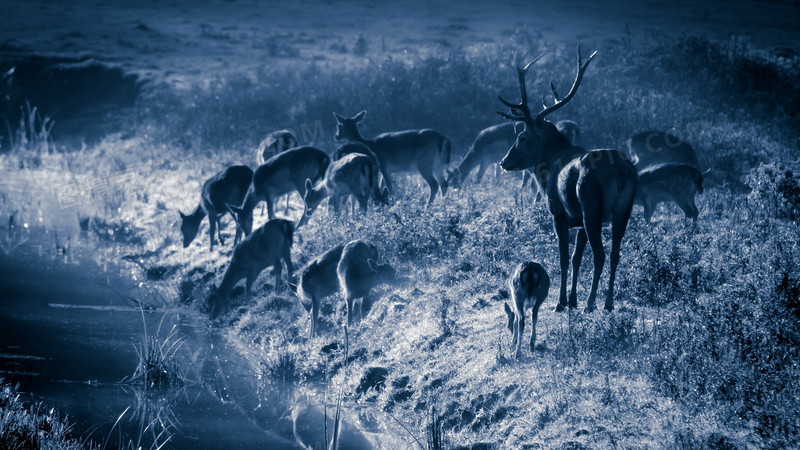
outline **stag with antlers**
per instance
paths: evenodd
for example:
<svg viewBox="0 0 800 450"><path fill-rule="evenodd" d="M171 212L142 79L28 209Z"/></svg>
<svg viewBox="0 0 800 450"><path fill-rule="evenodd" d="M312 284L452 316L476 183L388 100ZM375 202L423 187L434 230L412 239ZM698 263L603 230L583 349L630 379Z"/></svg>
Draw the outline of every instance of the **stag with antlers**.
<svg viewBox="0 0 800 450"><path fill-rule="evenodd" d="M553 83L551 87L555 102L548 107L543 101L543 109L534 116L529 108L525 82L525 76L531 65L543 56L539 56L524 67L520 67L515 56L521 99L520 103L512 103L499 98L511 110L498 113L507 119L524 123L524 128L501 162L501 167L507 171L531 170L545 193L558 240L561 272L559 302L556 310L561 312L566 306L577 308L576 286L583 253L587 242L591 245L594 261L594 274L586 311L594 310L599 280L605 261L605 252L602 240L602 225L610 220L612 229L612 242L609 283L605 304L605 310L613 310L613 290L621 243L629 220L637 188L638 178L635 168L620 151L608 149L587 150L571 144L546 117L566 105L574 96L588 66L598 52L593 53L584 63L578 46L578 65L576 77L568 94L560 100ZM578 228L572 260L573 269L571 290L568 298L566 293L567 275L569 264L569 228Z"/></svg>

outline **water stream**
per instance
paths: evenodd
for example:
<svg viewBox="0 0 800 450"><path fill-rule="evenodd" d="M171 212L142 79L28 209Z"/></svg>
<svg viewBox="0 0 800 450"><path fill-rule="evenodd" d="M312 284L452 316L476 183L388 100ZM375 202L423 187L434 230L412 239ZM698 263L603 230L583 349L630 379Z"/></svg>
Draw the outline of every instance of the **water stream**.
<svg viewBox="0 0 800 450"><path fill-rule="evenodd" d="M19 386L19 390L68 415L76 434L112 448L131 442L149 447L155 433L166 432L158 437L160 443L170 436L167 448L295 448L290 414L275 415L276 408L262 408L258 393L257 377L250 365L238 358L204 316L188 308L142 309L129 299L127 293L136 291L135 285L112 271L104 271L87 255L94 250L73 244L68 258L53 251L43 251L34 238L7 254L0 255L0 377ZM175 357L187 380L184 386L162 390L144 390L140 383L125 381L134 373L138 359L136 347L142 347L145 334L181 343Z"/></svg>

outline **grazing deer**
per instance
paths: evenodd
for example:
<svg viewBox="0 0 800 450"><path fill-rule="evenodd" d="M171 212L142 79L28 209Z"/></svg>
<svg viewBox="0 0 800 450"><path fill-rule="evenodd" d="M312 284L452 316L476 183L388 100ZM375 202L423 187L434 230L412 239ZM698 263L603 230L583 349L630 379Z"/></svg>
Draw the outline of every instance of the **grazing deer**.
<svg viewBox="0 0 800 450"><path fill-rule="evenodd" d="M674 201L684 212L687 217L697 220L699 213L694 200L696 194L703 191L702 182L704 177L710 170L703 172L694 148L687 142L671 134L657 131L649 131L636 134L622 143L622 148L638 170L639 178L639 185L636 202L644 207L645 221L649 223L655 208L659 202Z"/></svg>
<svg viewBox="0 0 800 450"><path fill-rule="evenodd" d="M381 283L400 281L391 265L377 263L378 253L376 246L362 241L355 240L332 248L311 261L301 269L297 284L292 287L305 309L311 313L311 326L310 337L317 334L321 304L321 300L340 291L347 304L348 324L353 321L352 306L355 299L362 298L361 307L362 316L367 314L371 308L372 303L368 296L370 289Z"/></svg>
<svg viewBox="0 0 800 450"><path fill-rule="evenodd" d="M523 335L526 309L531 309L532 313L530 348L533 353L536 337L536 327L539 309L548 294L550 283L550 279L545 269L538 263L529 261L518 265L509 281L509 287L511 292L514 308L509 307L509 303L504 303L504 309L508 317L508 327L512 334L512 350L517 358L521 356L522 340Z"/></svg>
<svg viewBox="0 0 800 450"><path fill-rule="evenodd" d="M622 143L622 149L639 171L655 165L668 163L687 164L697 169L702 170L695 150L689 143L668 133L656 131L648 131L636 134Z"/></svg>
<svg viewBox="0 0 800 450"><path fill-rule="evenodd" d="M347 322L349 326L354 320L353 304L356 299L362 298L359 310L359 317L362 318L368 314L374 301L369 297L371 289L382 283L391 283L399 281L396 271L390 264L378 264L378 250L374 245L361 241L356 240L348 243L343 248L341 258L337 268L337 273L342 296L347 304Z"/></svg>
<svg viewBox="0 0 800 450"><path fill-rule="evenodd" d="M448 185L454 188L458 188L463 180L477 167L476 182L480 182L486 170L490 167L498 168L500 161L517 138L516 127L514 123L508 122L502 124L491 126L484 129L479 133L466 153L458 167L448 171ZM555 124L557 129L574 145L580 134L579 128L576 122L569 120L562 120ZM525 170L522 174L522 182L519 188L524 188L531 176L529 171ZM537 200L542 194L535 179L533 186Z"/></svg>
<svg viewBox="0 0 800 450"><path fill-rule="evenodd" d="M375 182L372 161L366 154L352 153L330 163L324 178L314 185L310 179L306 179L305 194L305 212L301 223L305 223L324 199L329 198L337 215L342 201L349 196L355 197L363 213L367 211L367 203L370 195L373 191Z"/></svg>
<svg viewBox="0 0 800 450"><path fill-rule="evenodd" d="M267 219L274 218L273 204L276 197L296 191L305 198L306 179L311 179L314 183L323 177L330 162L330 158L324 151L311 147L304 146L287 150L272 157L256 169L250 186L241 207L228 205L234 213L238 224L247 235L252 230L253 220L252 212L255 206L262 200L267 203Z"/></svg>
<svg viewBox="0 0 800 450"><path fill-rule="evenodd" d="M208 216L209 222L210 249L212 252L215 241L214 235L216 231L221 245L225 243L221 233L220 218L229 212L226 204L241 204L244 199L253 177L253 172L248 166L236 165L225 169L206 181L202 187L200 203L193 212L187 215L179 211L182 221L180 230L183 236L183 247L187 248L197 235L200 225L204 217ZM234 240L234 244L239 242L241 235L241 230L237 227Z"/></svg>
<svg viewBox="0 0 800 450"><path fill-rule="evenodd" d="M306 311L311 313L310 337L315 336L317 332L321 302L326 297L336 294L339 290L339 281L337 273L337 269L345 244L340 244L324 253L311 261L300 270L300 274L296 286L292 286Z"/></svg>
<svg viewBox="0 0 800 450"><path fill-rule="evenodd" d="M379 135L372 139L363 138L358 129L358 124L364 117L367 111L362 111L352 117L344 117L337 113L333 113L338 123L337 132L335 136L335 140L348 140L362 143L369 147L378 159L380 170L390 194L394 192L389 172L407 172L418 171L430 187L429 205L432 203L439 188L443 197L448 187L444 172L450 162L451 152L451 144L450 140L435 130L429 129L412 130L384 133Z"/></svg>
<svg viewBox="0 0 800 450"><path fill-rule="evenodd" d="M367 155L372 162L373 178L375 181L372 195L374 202L389 205L389 195L387 186L381 187L379 180L380 178L380 170L377 156L366 145L359 142L349 142L339 146L332 156L332 160L338 160L349 154L355 153Z"/></svg>
<svg viewBox="0 0 800 450"><path fill-rule="evenodd" d="M245 284L246 298L250 298L252 285L260 273L268 266L273 266L272 273L276 276L275 287L276 291L281 283L281 274L282 270L281 259L286 264L288 277L293 273L290 251L293 241L294 226L292 222L282 219L274 219L267 222L245 238L242 242L235 247L231 261L218 288L213 289L208 301L211 308L211 316L212 320L229 310L229 294L238 281L245 277Z"/></svg>
<svg viewBox="0 0 800 450"><path fill-rule="evenodd" d="M261 141L257 149L257 161L259 165L263 164L270 158L288 149L293 148L298 146L298 141L296 135L290 130L284 129L271 132Z"/></svg>
<svg viewBox="0 0 800 450"><path fill-rule="evenodd" d="M639 172L639 182L636 197L636 202L644 207L644 215L646 222L650 223L651 218L658 203L663 202L674 201L681 209L687 217L691 218L696 222L699 212L695 202L696 193L703 193L703 178L705 174L693 166L686 164L668 163L651 166Z"/></svg>
<svg viewBox="0 0 800 450"><path fill-rule="evenodd" d="M561 280L558 310L577 307L576 288L580 264L587 241L591 245L594 261L594 274L586 311L594 311L597 290L605 259L602 237L602 224L610 219L612 226L612 242L609 283L605 304L605 310L613 310L613 290L621 243L628 223L636 192L638 178L635 168L620 151L607 149L588 151L581 147L574 146L545 117L561 108L574 97L585 71L597 52L593 53L584 64L578 47L578 70L570 92L561 100L551 84L556 103L545 107L534 116L529 109L524 77L531 66L540 56L524 67L517 66L521 102L517 104L500 99L511 111L499 115L511 120L523 122L525 127L501 162L501 167L508 171L532 168L534 176L545 191L559 244ZM572 262L573 268L572 287L567 304L566 286L569 263L569 228L578 228Z"/></svg>

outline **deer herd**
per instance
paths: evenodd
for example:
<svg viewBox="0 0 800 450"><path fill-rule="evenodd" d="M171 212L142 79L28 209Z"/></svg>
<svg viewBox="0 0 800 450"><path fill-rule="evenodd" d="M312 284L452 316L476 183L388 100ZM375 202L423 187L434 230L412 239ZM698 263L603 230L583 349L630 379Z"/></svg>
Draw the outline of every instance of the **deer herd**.
<svg viewBox="0 0 800 450"><path fill-rule="evenodd" d="M338 126L334 140L344 142L332 155L311 146L300 146L292 130L270 132L259 145L256 157L259 165L255 171L244 165L230 166L208 180L202 187L200 203L191 214L180 214L184 248L192 242L204 217L208 216L210 248L213 252L216 233L221 245L220 218L229 212L237 222L233 255L218 288L213 288L207 302L212 319L229 311L231 289L244 277L247 299L255 279L266 267L273 267L276 289L282 288L282 263L287 267L288 285L311 316L310 336L318 335L321 301L339 292L347 304L347 324L368 314L374 301L370 291L381 283L396 284L406 280L381 258L375 245L358 239L332 247L294 273L290 253L296 228L305 225L325 199L337 214L350 196L364 213L370 201L387 205L394 190L393 176L402 173L419 173L430 188L427 204L433 203L439 191L443 198L449 186L457 188L464 184L470 173L477 168L476 183L489 168L523 172L522 187L530 178L537 198L544 198L553 221L560 259L559 296L556 311L577 307L577 285L580 265L587 242L592 250L594 273L585 312L593 311L606 256L602 238L603 224L611 224L610 271L604 306L609 312L614 307L614 285L622 241L635 203L642 205L648 224L658 203L674 201L690 219L697 220L696 193L702 193L704 174L693 147L668 133L654 131L635 134L618 149L587 149L578 145L580 130L574 121L551 122L546 118L572 100L596 52L583 61L579 47L576 74L568 94L561 99L551 83L553 102L535 113L529 108L525 77L528 71L541 55L523 67L515 60L521 101L500 100L509 110L497 113L510 121L481 130L459 163L451 169L452 141L432 128L384 133L370 139L363 137L358 128L367 111L349 117L333 112ZM532 312L530 348L534 350L538 312L550 289L550 278L543 265L529 260L518 265L509 280L512 305L504 304L512 337L512 352L520 356L526 309ZM282 196L297 192L303 200L304 212L297 224L274 216L274 203ZM263 200L266 204L267 222L253 232L253 209ZM576 229L572 261L571 289L567 292L570 232Z"/></svg>

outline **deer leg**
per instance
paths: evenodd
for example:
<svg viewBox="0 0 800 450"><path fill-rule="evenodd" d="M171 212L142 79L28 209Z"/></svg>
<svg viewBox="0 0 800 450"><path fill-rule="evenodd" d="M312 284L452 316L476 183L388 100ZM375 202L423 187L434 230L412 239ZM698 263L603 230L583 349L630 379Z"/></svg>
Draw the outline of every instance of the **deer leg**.
<svg viewBox="0 0 800 450"><path fill-rule="evenodd" d="M608 290L604 308L609 311L613 310L614 287L616 272L619 260L619 256L622 239L625 233L631 212L631 208L628 209L622 213L620 217L614 217L612 224L612 246L610 258L610 273Z"/></svg>
<svg viewBox="0 0 800 450"><path fill-rule="evenodd" d="M558 240L559 248L559 258L561 270L560 279L560 288L559 301L555 311L562 312L567 305L566 284L567 286L567 275L569 264L569 227L565 217L554 217L554 225Z"/></svg>
<svg viewBox="0 0 800 450"><path fill-rule="evenodd" d="M215 219L217 231L218 239L221 245L224 245L225 241L221 233L221 227L222 229L221 222L221 217L216 215L216 219Z"/></svg>
<svg viewBox="0 0 800 450"><path fill-rule="evenodd" d="M428 200L427 205L431 205L435 198L436 194L438 190L438 186L437 182L432 173L428 172L424 172L420 171L422 176L428 184L430 188L430 195Z"/></svg>
<svg viewBox="0 0 800 450"><path fill-rule="evenodd" d="M512 344L514 351L515 357L519 358L522 354L521 347L522 334L524 327L524 315L521 315L519 311L516 311L514 319L514 327L512 340Z"/></svg>
<svg viewBox="0 0 800 450"><path fill-rule="evenodd" d="M699 211L694 202L693 197L688 200L683 200L675 201L684 213L686 217L691 218L696 221L699 214Z"/></svg>
<svg viewBox="0 0 800 450"><path fill-rule="evenodd" d="M594 271L592 285L585 312L592 312L595 308L596 295L605 260L605 253L602 240L602 211L584 211L584 227L590 245L592 250L594 263Z"/></svg>
<svg viewBox="0 0 800 450"><path fill-rule="evenodd" d="M379 168L384 180L386 187L388 190L389 194L393 194L394 192L394 187L391 178L389 177L388 170L385 164L386 163L381 162Z"/></svg>
<svg viewBox="0 0 800 450"><path fill-rule="evenodd" d="M437 182L439 186L441 193L442 197L445 197L448 188L448 184L443 172L444 171L434 167L434 171L433 175Z"/></svg>
<svg viewBox="0 0 800 450"><path fill-rule="evenodd" d="M544 297L536 301L536 302L532 308L531 316L531 326L530 349L532 353L535 349L536 337L536 327L538 320L538 315L540 307L546 297Z"/></svg>
<svg viewBox="0 0 800 450"><path fill-rule="evenodd" d="M235 229L234 246L240 242L242 235L242 230L238 225L238 223L235 223Z"/></svg>
<svg viewBox="0 0 800 450"><path fill-rule="evenodd" d="M275 218L274 212L274 208L272 199L270 195L267 195L266 199L267 207L267 220L271 220L271 219Z"/></svg>
<svg viewBox="0 0 800 450"><path fill-rule="evenodd" d="M354 297L348 293L348 294L345 299L347 308L347 322L348 326L352 324L354 318L353 315L353 309Z"/></svg>
<svg viewBox="0 0 800 450"><path fill-rule="evenodd" d="M487 168L486 164L482 162L479 164L478 169L475 180L476 180L476 183L480 183L484 175ZM466 178L466 176L463 177Z"/></svg>
<svg viewBox="0 0 800 450"><path fill-rule="evenodd" d="M359 207L362 213L366 214L368 210L368 193L359 193L357 197L356 198L359 204Z"/></svg>
<svg viewBox="0 0 800 450"><path fill-rule="evenodd" d="M252 291L252 286L258 275L258 271L252 270L249 270L245 281L245 285L246 299L248 302L251 297Z"/></svg>
<svg viewBox="0 0 800 450"><path fill-rule="evenodd" d="M216 214L212 213L208 215L209 221L209 225L210 247L210 251L213 251L215 236L214 236L217 231L217 224L214 215Z"/></svg>
<svg viewBox="0 0 800 450"><path fill-rule="evenodd" d="M272 273L275 277L275 281L274 290L277 291L282 287L281 280L282 269L282 265L280 259L275 262L274 267Z"/></svg>
<svg viewBox="0 0 800 450"><path fill-rule="evenodd" d="M587 236L585 230L582 228L577 231L575 245L572 256L572 282L571 289L568 300L570 308L577 308L577 284L583 255L587 241Z"/></svg>
<svg viewBox="0 0 800 450"><path fill-rule="evenodd" d="M520 189L523 189L526 185L532 176L528 170L522 170L522 180L520 185Z"/></svg>
<svg viewBox="0 0 800 450"><path fill-rule="evenodd" d="M312 296L311 318L310 337L314 337L316 334L317 326L319 318L320 303L320 299L316 296Z"/></svg>
<svg viewBox="0 0 800 450"><path fill-rule="evenodd" d="M650 202L650 201L646 201L643 203L644 211L644 217L647 224L649 224L654 213L655 207L656 205Z"/></svg>

